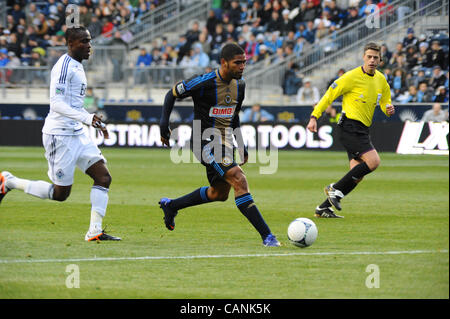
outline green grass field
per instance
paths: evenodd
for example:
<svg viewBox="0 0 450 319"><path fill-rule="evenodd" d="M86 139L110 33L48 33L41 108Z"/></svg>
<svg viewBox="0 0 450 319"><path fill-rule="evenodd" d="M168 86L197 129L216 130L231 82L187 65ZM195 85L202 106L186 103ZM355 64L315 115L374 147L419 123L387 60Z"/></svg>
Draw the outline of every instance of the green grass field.
<svg viewBox="0 0 450 319"><path fill-rule="evenodd" d="M164 226L161 212L157 203L161 196L178 197L207 184L204 167L199 164L173 164L167 150L121 149L103 149L113 180L110 190L108 211L104 223L110 233L124 238L121 242L84 242L84 235L88 228L90 215L90 178L77 170L71 196L66 202L43 201L16 190L7 194L0 207L0 298L224 298L294 298L449 298L449 159L445 156L408 156L386 153L381 154L382 164L375 173L371 174L343 202L342 220L314 219L314 208L324 200L323 187L341 177L347 169L347 156L341 152L314 152L302 151L280 152L278 172L272 175L260 175L257 163L244 166L254 200L271 228L284 245L278 248L263 248L258 234L236 208L232 194L226 203L212 203L183 210L178 216L176 230L170 233ZM0 168L23 178L48 180L43 148L0 147ZM288 224L297 217L307 217L314 220L319 230L317 241L310 247L301 249L290 244L285 236ZM76 264L80 272L80 288L66 288L66 266ZM379 288L366 288L367 266L377 264L379 271Z"/></svg>

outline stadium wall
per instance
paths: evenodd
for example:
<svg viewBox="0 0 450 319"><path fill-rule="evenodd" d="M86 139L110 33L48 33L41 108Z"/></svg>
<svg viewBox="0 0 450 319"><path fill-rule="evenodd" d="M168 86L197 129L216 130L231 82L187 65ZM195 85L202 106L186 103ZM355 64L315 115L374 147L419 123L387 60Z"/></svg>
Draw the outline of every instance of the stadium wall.
<svg viewBox="0 0 450 319"><path fill-rule="evenodd" d="M105 104L101 109L102 112L106 113L108 122L114 121L117 122L123 121L154 122L159 121L161 113L162 105L128 104L117 103L115 104ZM414 121L420 120L425 112L431 108L433 103L407 104L396 104L397 112L389 119L385 116L379 108L376 108L373 120L375 122L402 122L408 119ZM284 122L291 122L306 123L309 119L312 109L312 105L296 106L263 105L262 107L278 119ZM48 104L0 104L0 118L6 119L21 118L26 118L26 114L31 112L39 119L45 118L48 112L49 108ZM177 117L180 122L189 122L193 112L192 103L175 107L172 116ZM341 108L339 103L334 104L339 113Z"/></svg>
<svg viewBox="0 0 450 319"><path fill-rule="evenodd" d="M384 123L374 122L371 128L372 141L376 149L381 152L395 152L403 154L428 154L445 155L449 154L448 142L449 122L426 123L422 122L404 122L393 121ZM323 150L344 151L343 147L339 141L336 124L319 125L317 134L310 133L306 128L306 124L290 123L262 123L260 124L243 124L241 127L245 143L251 148L265 149L271 146L280 150ZM162 148L158 123L139 123L117 122L108 124L107 128L111 137L107 140L92 127L85 127L86 131L100 147L117 147ZM0 146L42 146L42 136L41 132L44 122L40 120L0 120ZM192 132L192 125L187 123L172 124L174 143L180 147L188 145Z"/></svg>

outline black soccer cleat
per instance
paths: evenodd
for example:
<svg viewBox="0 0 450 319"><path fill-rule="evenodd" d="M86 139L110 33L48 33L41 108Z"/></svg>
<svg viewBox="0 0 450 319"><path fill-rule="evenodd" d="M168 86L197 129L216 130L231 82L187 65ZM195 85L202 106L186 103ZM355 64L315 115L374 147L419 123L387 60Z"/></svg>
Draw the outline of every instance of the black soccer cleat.
<svg viewBox="0 0 450 319"><path fill-rule="evenodd" d="M164 214L164 221L165 225L168 230L173 231L175 227L175 218L178 213L178 211L174 210L168 206L170 205L171 199L167 198L161 198L158 204L160 204L160 208L163 210Z"/></svg>
<svg viewBox="0 0 450 319"><path fill-rule="evenodd" d="M109 235L103 229L101 233L94 236L91 236L88 231L87 235L86 233L85 240L88 241L120 241L121 239L121 238Z"/></svg>
<svg viewBox="0 0 450 319"><path fill-rule="evenodd" d="M327 196L329 203L333 205L336 209L340 211L342 209L341 206L340 201L344 196L344 194L339 190L334 188L333 185L335 184L331 184L327 186L326 186L324 190L324 191Z"/></svg>
<svg viewBox="0 0 450 319"><path fill-rule="evenodd" d="M315 211L315 217L320 218L344 218L344 216L336 215L331 207L321 208L318 206Z"/></svg>

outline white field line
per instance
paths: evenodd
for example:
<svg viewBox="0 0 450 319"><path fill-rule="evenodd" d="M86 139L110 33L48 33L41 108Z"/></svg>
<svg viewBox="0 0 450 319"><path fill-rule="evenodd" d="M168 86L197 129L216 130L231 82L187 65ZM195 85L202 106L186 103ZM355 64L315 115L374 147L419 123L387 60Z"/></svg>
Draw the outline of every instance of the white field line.
<svg viewBox="0 0 450 319"><path fill-rule="evenodd" d="M278 257L301 256L322 256L345 255L390 255L413 254L447 253L450 252L445 249L443 250L421 250L399 251L381 251L339 252L314 252L276 253L254 254L215 255L201 255L179 256L153 256L131 257L102 257L80 258L54 259L0 259L0 264L29 263L60 263L83 262L112 261L128 261L151 260L161 260L184 259L202 259L225 258L241 258L264 257Z"/></svg>

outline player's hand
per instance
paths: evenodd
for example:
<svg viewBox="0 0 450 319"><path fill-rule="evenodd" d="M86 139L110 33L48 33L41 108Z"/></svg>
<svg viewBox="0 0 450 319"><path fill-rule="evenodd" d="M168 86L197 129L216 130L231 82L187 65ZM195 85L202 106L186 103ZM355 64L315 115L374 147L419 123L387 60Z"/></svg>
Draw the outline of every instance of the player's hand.
<svg viewBox="0 0 450 319"><path fill-rule="evenodd" d="M106 127L106 124L102 122L101 117L102 119L102 116L98 116L95 114L94 114L92 122L92 126L97 129L101 131L105 139L108 139L109 137L109 133Z"/></svg>
<svg viewBox="0 0 450 319"><path fill-rule="evenodd" d="M317 132L317 120L313 117L311 117L309 122L307 126L307 129L311 132Z"/></svg>
<svg viewBox="0 0 450 319"><path fill-rule="evenodd" d="M170 141L171 131L169 127L165 125L160 125L161 142L168 147L170 147Z"/></svg>
<svg viewBox="0 0 450 319"><path fill-rule="evenodd" d="M387 104L386 107L386 114L389 116L393 115L394 113L395 115L395 109L393 105Z"/></svg>

